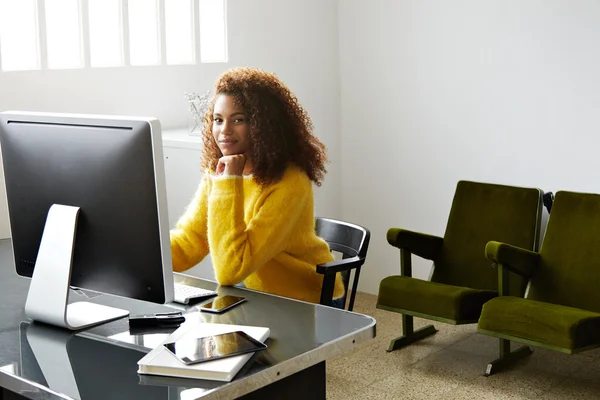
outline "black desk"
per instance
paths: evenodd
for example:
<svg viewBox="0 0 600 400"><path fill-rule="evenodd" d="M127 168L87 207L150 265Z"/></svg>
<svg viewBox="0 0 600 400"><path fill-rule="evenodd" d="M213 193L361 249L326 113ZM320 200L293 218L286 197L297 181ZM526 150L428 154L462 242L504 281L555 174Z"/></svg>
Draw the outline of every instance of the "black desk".
<svg viewBox="0 0 600 400"><path fill-rule="evenodd" d="M0 400L10 400L18 398L39 399L170 399L263 399L274 398L297 399L325 399L325 360L340 354L375 336L375 320L366 316L233 287L219 287L219 293L241 295L247 298L247 302L221 315L200 314L205 322L225 323L243 325L265 326L271 329L269 348L249 361L232 382L222 382L141 375L137 374L137 361L164 337L159 335L130 335L126 318L76 333L29 321L24 314L24 307L29 281L16 275L10 251L10 241L0 241L0 388ZM196 312L194 308L174 304L165 306L111 296L88 294L93 302L129 309L133 313L156 312L178 308L186 312ZM215 289L216 283L176 274L176 281L211 289Z"/></svg>

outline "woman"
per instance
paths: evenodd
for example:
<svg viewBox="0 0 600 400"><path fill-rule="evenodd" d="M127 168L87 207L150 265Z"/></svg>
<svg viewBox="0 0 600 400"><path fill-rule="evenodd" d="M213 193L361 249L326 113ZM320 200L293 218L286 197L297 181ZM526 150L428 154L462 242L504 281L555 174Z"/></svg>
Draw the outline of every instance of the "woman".
<svg viewBox="0 0 600 400"><path fill-rule="evenodd" d="M326 242L316 236L314 229L314 203L312 184L320 185L324 176L326 159L325 146L313 135L311 120L290 89L273 74L252 68L235 68L223 74L216 82L214 98L204 118L202 167L205 172L198 192L170 235L174 270L179 272L192 268L210 252L217 281L222 285L234 285L242 282L248 288L315 303L319 302L323 277L316 272L316 265L334 260ZM334 300L344 295L343 283L338 273L334 291Z"/></svg>

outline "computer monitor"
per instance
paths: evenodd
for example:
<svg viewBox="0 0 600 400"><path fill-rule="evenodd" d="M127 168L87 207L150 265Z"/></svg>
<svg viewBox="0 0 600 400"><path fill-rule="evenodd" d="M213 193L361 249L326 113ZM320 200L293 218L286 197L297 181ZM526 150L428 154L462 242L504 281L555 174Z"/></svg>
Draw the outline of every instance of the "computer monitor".
<svg viewBox="0 0 600 400"><path fill-rule="evenodd" d="M160 126L157 119L90 115L38 113L31 112L1 112L0 117L0 138L16 272L22 276L32 278L24 311L31 319L74 330L127 316L128 311L88 302L68 303L69 285L99 292L163 304L173 300L173 280Z"/></svg>
<svg viewBox="0 0 600 400"><path fill-rule="evenodd" d="M73 332L58 329L45 325L21 321L19 329L20 353L20 377L47 387L53 391L74 399L132 399L157 400L180 399L179 392L185 390L186 383L170 378L169 387L159 384L143 384L137 372L137 363L149 350L136 345L119 344L106 338L86 332ZM187 379L187 385L195 381ZM212 387L219 385L213 383Z"/></svg>

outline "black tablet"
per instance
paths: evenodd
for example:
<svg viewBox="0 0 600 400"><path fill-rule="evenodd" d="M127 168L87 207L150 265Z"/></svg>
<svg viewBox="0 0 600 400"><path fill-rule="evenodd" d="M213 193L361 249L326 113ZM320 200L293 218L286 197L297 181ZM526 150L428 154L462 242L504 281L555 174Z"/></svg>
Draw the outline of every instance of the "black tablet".
<svg viewBox="0 0 600 400"><path fill-rule="evenodd" d="M203 304L197 307L199 310L212 313L222 313L246 301L245 297L226 295L224 296L219 296L214 298L209 302Z"/></svg>
<svg viewBox="0 0 600 400"><path fill-rule="evenodd" d="M241 331L237 331L229 333L221 334L198 338L183 338L175 342L166 343L163 345L185 364L189 365L233 356L248 353L259 351L267 348L267 345L255 339Z"/></svg>

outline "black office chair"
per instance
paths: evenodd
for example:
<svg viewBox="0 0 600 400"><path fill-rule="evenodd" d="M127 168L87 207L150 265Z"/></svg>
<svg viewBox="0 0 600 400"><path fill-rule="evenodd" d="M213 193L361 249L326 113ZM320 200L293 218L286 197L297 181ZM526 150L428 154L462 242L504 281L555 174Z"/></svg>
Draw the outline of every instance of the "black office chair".
<svg viewBox="0 0 600 400"><path fill-rule="evenodd" d="M355 270L353 283L350 293L350 299L347 310L352 312L361 268L365 261L370 239L370 233L368 229L357 225L342 221L326 218L317 217L315 226L316 234L327 242L331 251L342 253L343 257L341 260L337 260L327 263L317 265L317 272L324 275L320 304L332 306L335 277L337 272L341 272L342 278L344 283L345 293L343 299L343 304L346 304L349 287L350 276L351 270Z"/></svg>

